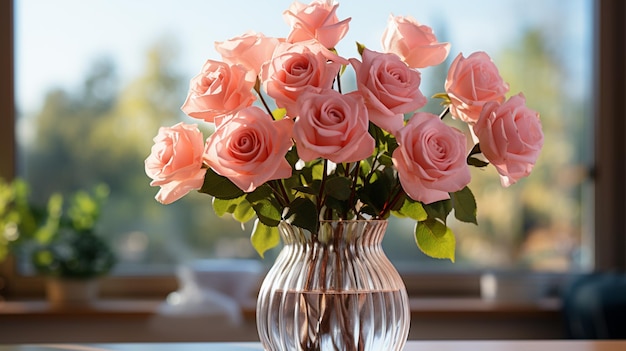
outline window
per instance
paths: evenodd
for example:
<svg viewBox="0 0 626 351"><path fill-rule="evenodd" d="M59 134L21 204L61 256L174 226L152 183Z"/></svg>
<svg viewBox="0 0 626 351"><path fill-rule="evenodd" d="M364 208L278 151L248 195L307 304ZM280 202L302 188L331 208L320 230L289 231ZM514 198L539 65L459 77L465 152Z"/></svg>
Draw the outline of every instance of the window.
<svg viewBox="0 0 626 351"><path fill-rule="evenodd" d="M157 190L149 187L143 171L143 161L159 126L185 118L179 109L186 94L187 83L207 58L218 58L211 43L240 35L250 28L272 36L284 36L288 29L279 16L291 1L280 3L246 2L233 13L229 2L175 1L58 1L15 0L15 72L16 124L2 129L3 150L11 150L15 139L17 152L1 160L3 169L12 167L11 156L16 155L14 173L31 181L41 202L54 190L69 191L104 180L112 190L101 228L117 248L120 259L118 275L169 273L175 263L195 257L256 257L248 241L250 227L242 231L237 222L214 218L208 198L197 194L166 208L151 199ZM478 197L480 226L455 225L458 242L458 263L452 264L423 257L413 243L411 226L394 220L385 241L388 254L402 270L450 272L500 268L566 272L593 268L624 267L623 256L626 246L618 236L623 205L617 200L623 195L620 160L624 127L613 114L620 83L606 79L610 68L618 69L619 48L602 42L600 72L594 72L594 23L601 23L602 39L619 23L593 17L596 3L590 0L537 2L536 7L517 0L484 2L478 10L462 1L407 5L380 2L363 7L356 3L340 2L339 17L353 17L349 34L337 49L345 56L355 56L354 40L378 50L379 40L389 13L410 15L433 27L440 40L453 43L449 61L460 52L487 51L500 68L501 74L511 85L513 93L523 91L530 106L541 112L547 143L532 177L505 191L480 184L495 175L492 169L473 179L472 188ZM423 93L428 96L443 90L444 71L431 68L423 71ZM619 13L624 4L602 1L601 15ZM593 91L595 73L599 73L601 91L607 92L606 96ZM600 247L612 248L611 254L598 256ZM594 140L594 127L602 137ZM618 38L605 37L614 44Z"/></svg>

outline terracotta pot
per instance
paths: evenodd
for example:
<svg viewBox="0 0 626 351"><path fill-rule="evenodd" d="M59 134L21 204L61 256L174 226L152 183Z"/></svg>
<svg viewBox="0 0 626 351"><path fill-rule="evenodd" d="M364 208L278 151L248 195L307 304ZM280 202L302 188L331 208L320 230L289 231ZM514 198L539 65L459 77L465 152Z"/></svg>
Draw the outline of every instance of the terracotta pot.
<svg viewBox="0 0 626 351"><path fill-rule="evenodd" d="M47 278L46 287L47 298L52 307L76 307L87 306L94 302L97 298L99 285L98 279L92 279L82 280L76 279L52 278Z"/></svg>

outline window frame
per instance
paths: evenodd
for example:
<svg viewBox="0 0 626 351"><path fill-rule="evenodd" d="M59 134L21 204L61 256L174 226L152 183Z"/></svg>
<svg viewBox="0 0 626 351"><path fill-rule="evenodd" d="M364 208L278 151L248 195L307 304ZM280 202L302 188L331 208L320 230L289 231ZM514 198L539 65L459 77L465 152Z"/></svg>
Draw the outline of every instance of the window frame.
<svg viewBox="0 0 626 351"><path fill-rule="evenodd" d="M622 103L626 100L626 27L623 17L626 13L626 3L619 0L596 0L595 13L595 73L594 77L595 105L595 165L593 169L595 180L594 227L595 231L594 248L594 270L605 271L611 270L622 271L626 270L626 224L624 220L626 213L624 198L626 194L626 159L626 122L623 117Z"/></svg>
<svg viewBox="0 0 626 351"><path fill-rule="evenodd" d="M626 14L626 3L621 0L596 0L594 6L595 13L594 22L595 27L594 87L595 94L594 119L594 164L590 171L594 181L594 246L594 271L626 271L626 204L624 200L626 196L626 141L626 121L621 115L621 106L626 97L626 22L621 17ZM14 80L14 0L0 2L0 47L4 48L0 57L0 176L10 180L15 176L17 159L16 154ZM453 296L480 294L479 279L481 271L456 273L412 273L403 275L409 292L421 295ZM102 282L102 293L106 296L141 297L162 297L177 288L177 281L173 275L113 276L104 278ZM15 297L43 296L45 279L41 277L26 277L18 274L13 260L0 261L0 296Z"/></svg>

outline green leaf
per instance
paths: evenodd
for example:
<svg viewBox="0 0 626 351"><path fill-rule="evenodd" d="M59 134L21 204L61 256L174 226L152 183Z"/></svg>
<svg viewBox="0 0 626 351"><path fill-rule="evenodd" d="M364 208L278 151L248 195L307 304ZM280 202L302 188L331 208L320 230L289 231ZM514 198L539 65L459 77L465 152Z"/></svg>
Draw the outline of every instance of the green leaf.
<svg viewBox="0 0 626 351"><path fill-rule="evenodd" d="M388 155L392 155L394 151L398 148L399 145L396 138L391 135L390 136L387 142L387 153Z"/></svg>
<svg viewBox="0 0 626 351"><path fill-rule="evenodd" d="M485 167L489 165L489 162L484 161L474 157L468 157L467 160L467 164L472 166L480 168Z"/></svg>
<svg viewBox="0 0 626 351"><path fill-rule="evenodd" d="M224 216L226 214L232 214L235 210L244 197L243 196L235 199L227 199L229 200L223 199L213 198L212 204L215 214L220 217Z"/></svg>
<svg viewBox="0 0 626 351"><path fill-rule="evenodd" d="M468 155L468 157L478 154L482 153L480 146L480 143L476 143L471 150Z"/></svg>
<svg viewBox="0 0 626 351"><path fill-rule="evenodd" d="M399 211L402 214L408 217L417 221L423 221L427 219L428 215L422 204L422 203L406 199L403 203Z"/></svg>
<svg viewBox="0 0 626 351"><path fill-rule="evenodd" d="M376 180L369 184L364 185L357 193L362 202L372 207L376 213L380 212L389 198L392 187L392 181L385 176L383 172L375 172L379 176Z"/></svg>
<svg viewBox="0 0 626 351"><path fill-rule="evenodd" d="M286 109L284 108L279 108L272 111L272 115L274 120L279 120L283 119L286 115Z"/></svg>
<svg viewBox="0 0 626 351"><path fill-rule="evenodd" d="M467 164L473 166L480 168L485 167L490 163L473 156L482 153L479 143L476 143L470 152L467 157Z"/></svg>
<svg viewBox="0 0 626 351"><path fill-rule="evenodd" d="M451 103L451 101L449 95L446 93L438 93L434 95L433 94L432 98L438 98L443 100L441 103L441 105L450 105Z"/></svg>
<svg viewBox="0 0 626 351"><path fill-rule="evenodd" d="M371 206L366 204L358 211L361 213L366 214L372 216L377 216L379 212L380 211L376 209Z"/></svg>
<svg viewBox="0 0 626 351"><path fill-rule="evenodd" d="M312 182L313 180L313 174L312 167L306 167L299 171L300 181L302 183L307 184Z"/></svg>
<svg viewBox="0 0 626 351"><path fill-rule="evenodd" d="M286 159L292 167L292 169L299 160L299 157L297 153L297 149L295 145L287 152L287 153L285 157Z"/></svg>
<svg viewBox="0 0 626 351"><path fill-rule="evenodd" d="M428 218L433 219L438 219L445 224L448 216L452 209L452 201L449 199L447 199L424 205L424 208L428 214Z"/></svg>
<svg viewBox="0 0 626 351"><path fill-rule="evenodd" d="M386 137L385 133L381 128L370 122L368 126L368 131L371 136L375 139L377 143L376 146L377 148L382 149L384 148L384 142Z"/></svg>
<svg viewBox="0 0 626 351"><path fill-rule="evenodd" d="M216 197L220 199L233 199L241 196L245 193L227 178L217 174L213 170L209 168L206 173L204 180L203 187L197 191Z"/></svg>
<svg viewBox="0 0 626 351"><path fill-rule="evenodd" d="M277 205L269 199L264 199L251 204L259 220L264 224L268 226L274 227L278 226L278 225L281 220L281 211Z"/></svg>
<svg viewBox="0 0 626 351"><path fill-rule="evenodd" d="M253 192L249 193L245 196L246 200L252 204L253 204L259 201L269 199L267 198L272 198L273 194L273 191L271 187L266 183L256 188Z"/></svg>
<svg viewBox="0 0 626 351"><path fill-rule="evenodd" d="M343 75L346 70L348 66L346 65L342 65L339 73L341 77L342 75L343 77ZM335 53L337 54L337 52L335 49Z"/></svg>
<svg viewBox="0 0 626 351"><path fill-rule="evenodd" d="M61 220L63 209L63 196L59 193L55 193L50 196L47 205L47 213L48 215L43 225L38 228L34 235L35 240L40 244L47 244L51 242L58 231L61 224Z"/></svg>
<svg viewBox="0 0 626 351"><path fill-rule="evenodd" d="M454 234L446 225L439 221L434 219L427 219L429 220L417 222L415 229L415 236L416 242L420 250L427 255L434 258L449 259L453 262L455 261L455 250L456 242Z"/></svg>
<svg viewBox="0 0 626 351"><path fill-rule="evenodd" d="M352 182L349 178L341 176L333 177L328 179L325 184L325 193L330 196L336 199L341 200L345 200L349 199L351 192L351 188Z"/></svg>
<svg viewBox="0 0 626 351"><path fill-rule="evenodd" d="M311 200L302 197L298 197L291 202L287 213L285 217L294 225L307 230L313 233L317 233L318 225L319 223L316 205Z"/></svg>
<svg viewBox="0 0 626 351"><path fill-rule="evenodd" d="M392 157L385 153L383 154L381 154L378 160L383 165L389 167L393 166L393 164Z"/></svg>
<svg viewBox="0 0 626 351"><path fill-rule="evenodd" d="M356 42L358 54L362 56L363 53L366 47L365 45L358 42Z"/></svg>
<svg viewBox="0 0 626 351"><path fill-rule="evenodd" d="M397 195L397 200L394 200L395 202L391 208L391 211L399 211L402 207L404 204L406 198L407 200L407 196L405 192L401 190L400 189L400 194ZM395 194L394 197L396 196Z"/></svg>
<svg viewBox="0 0 626 351"><path fill-rule="evenodd" d="M232 214L234 219L240 222L240 223L244 223L249 221L254 218L256 213L255 212L251 205L248 201L244 200L237 206L235 210Z"/></svg>
<svg viewBox="0 0 626 351"><path fill-rule="evenodd" d="M289 178L285 178L281 180L278 180L278 182L282 182L286 191L290 194L288 195L293 195L293 191L295 187L300 186L302 183L301 172L296 170L292 170L292 174Z"/></svg>
<svg viewBox="0 0 626 351"><path fill-rule="evenodd" d="M311 166L311 172L313 180L321 180L323 177L324 171L324 167L323 162L319 162L312 165Z"/></svg>
<svg viewBox="0 0 626 351"><path fill-rule="evenodd" d="M248 201L243 201L237 208L233 214L233 218L235 218L238 222L243 223L244 223L254 218L255 214L254 210Z"/></svg>
<svg viewBox="0 0 626 351"><path fill-rule="evenodd" d="M263 258L266 251L275 247L280 243L280 235L277 227L273 226L268 226L264 224L259 220L255 221L255 222L251 236L251 241L252 245L259 255Z"/></svg>
<svg viewBox="0 0 626 351"><path fill-rule="evenodd" d="M452 201L455 214L455 217L459 220L464 222L477 224L477 207L475 198L468 186L459 191L452 193L451 194Z"/></svg>
<svg viewBox="0 0 626 351"><path fill-rule="evenodd" d="M321 184L321 182L320 181L316 181L311 184L311 186L297 186L293 187L293 189L299 192L310 195L315 195L316 197L319 193L319 184Z"/></svg>
<svg viewBox="0 0 626 351"><path fill-rule="evenodd" d="M336 164L336 169L334 172L335 174L340 175L346 174L346 165L348 164L343 163L340 163Z"/></svg>
<svg viewBox="0 0 626 351"><path fill-rule="evenodd" d="M338 218L349 211L348 206L348 201L346 200L339 200L335 198L328 196L330 197L326 197L324 201L324 205L329 209L333 210L333 213L337 215L337 216L333 218Z"/></svg>
<svg viewBox="0 0 626 351"><path fill-rule="evenodd" d="M365 179L370 172L372 167L371 162L373 161L369 160L366 160L368 161L361 162L359 163L360 167L360 171L359 173L360 177L364 182L365 180Z"/></svg>

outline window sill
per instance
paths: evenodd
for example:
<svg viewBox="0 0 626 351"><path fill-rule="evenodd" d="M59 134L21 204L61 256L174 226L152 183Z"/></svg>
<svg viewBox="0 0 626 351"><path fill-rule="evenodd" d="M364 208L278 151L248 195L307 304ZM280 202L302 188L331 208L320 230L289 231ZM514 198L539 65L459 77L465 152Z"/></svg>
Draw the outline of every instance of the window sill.
<svg viewBox="0 0 626 351"><path fill-rule="evenodd" d="M53 308L45 300L3 301L0 306L0 343L47 342L165 342L252 341L257 340L254 303L244 308L242 322L235 324L227 323L222 316L168 316L159 314L158 310L162 300L112 300L102 299L87 307ZM412 314L409 339L554 339L563 337L560 303L557 299L543 300L535 302L512 302L488 301L477 298L413 298L410 302Z"/></svg>
<svg viewBox="0 0 626 351"><path fill-rule="evenodd" d="M530 317L553 317L560 313L561 306L559 298L548 298L535 301L492 301L479 298L456 298L418 297L410 299L410 303L412 315L416 317L431 317L444 316L467 317L471 318L483 316ZM158 314L158 308L162 301L153 299L149 300L141 299L134 300L118 299L101 299L88 306L64 307L52 307L46 300L8 301L0 302L0 316L10 317L21 316L41 317L50 316L93 316L148 317ZM243 308L243 313L246 318L253 318L255 313L253 301Z"/></svg>

